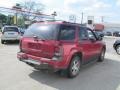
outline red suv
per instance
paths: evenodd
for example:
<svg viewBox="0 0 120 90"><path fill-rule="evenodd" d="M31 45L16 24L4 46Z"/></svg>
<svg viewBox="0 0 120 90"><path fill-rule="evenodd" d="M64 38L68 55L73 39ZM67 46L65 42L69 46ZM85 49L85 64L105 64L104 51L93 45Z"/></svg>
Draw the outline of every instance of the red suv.
<svg viewBox="0 0 120 90"><path fill-rule="evenodd" d="M80 70L81 66L86 64L94 60L103 61L106 49L106 45L103 43L101 38L96 35L95 34L92 30L79 24L77 24L66 22L40 22L32 25L27 29L23 37L20 42L20 51L17 55L18 59L23 62L37 69L42 70L40 69L45 69L57 71L67 70L67 73L68 77L74 77L78 75Z"/></svg>

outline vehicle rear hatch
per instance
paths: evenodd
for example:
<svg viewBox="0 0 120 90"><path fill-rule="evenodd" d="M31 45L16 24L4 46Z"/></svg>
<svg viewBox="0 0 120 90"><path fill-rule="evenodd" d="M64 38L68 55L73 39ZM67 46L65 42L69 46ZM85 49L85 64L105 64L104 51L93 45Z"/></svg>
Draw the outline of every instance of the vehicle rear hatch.
<svg viewBox="0 0 120 90"><path fill-rule="evenodd" d="M3 31L3 33L4 37L9 38L15 38L19 35L19 31L17 27L5 27Z"/></svg>
<svg viewBox="0 0 120 90"><path fill-rule="evenodd" d="M47 58L51 59L52 58L54 54L54 50L57 43L56 44L57 40L56 42L58 30L57 31L58 27L57 29L58 26L56 25L44 24L36 23L38 24L33 24L32 26L27 29L23 37L21 45L22 46L22 50L26 53L30 55L31 55L39 57Z"/></svg>

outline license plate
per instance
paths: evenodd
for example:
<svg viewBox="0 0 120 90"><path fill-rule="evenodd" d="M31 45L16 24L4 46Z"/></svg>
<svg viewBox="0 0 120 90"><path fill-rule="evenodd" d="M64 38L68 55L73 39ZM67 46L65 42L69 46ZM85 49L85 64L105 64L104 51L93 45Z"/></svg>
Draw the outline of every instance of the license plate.
<svg viewBox="0 0 120 90"><path fill-rule="evenodd" d="M9 35L13 35L15 33L8 33Z"/></svg>
<svg viewBox="0 0 120 90"><path fill-rule="evenodd" d="M29 43L28 46L29 44L29 48L36 49L40 49L40 45L39 45L36 43Z"/></svg>
<svg viewBox="0 0 120 90"><path fill-rule="evenodd" d="M29 59L28 60L24 60L24 62L32 63L33 64L40 65L40 62L35 60Z"/></svg>

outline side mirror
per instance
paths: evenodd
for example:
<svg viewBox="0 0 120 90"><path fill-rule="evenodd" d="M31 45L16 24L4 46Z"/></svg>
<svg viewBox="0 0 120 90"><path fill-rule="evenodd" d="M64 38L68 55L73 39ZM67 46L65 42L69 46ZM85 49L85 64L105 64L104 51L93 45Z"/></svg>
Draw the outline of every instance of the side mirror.
<svg viewBox="0 0 120 90"><path fill-rule="evenodd" d="M99 36L98 39L99 41L103 40L103 37Z"/></svg>

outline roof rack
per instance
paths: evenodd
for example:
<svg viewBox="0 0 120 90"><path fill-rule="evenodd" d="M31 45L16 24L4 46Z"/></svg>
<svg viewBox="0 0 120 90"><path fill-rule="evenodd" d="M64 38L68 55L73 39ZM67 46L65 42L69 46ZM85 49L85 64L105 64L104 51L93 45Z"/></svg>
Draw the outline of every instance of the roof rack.
<svg viewBox="0 0 120 90"><path fill-rule="evenodd" d="M62 20L44 20L42 21L38 21L41 22L59 22L63 23L74 24L72 25L76 24L74 25L86 26L86 24L75 23Z"/></svg>
<svg viewBox="0 0 120 90"><path fill-rule="evenodd" d="M41 20L43 23L43 21L46 22L44 21L53 22L67 22L69 21L62 20ZM71 22L69 22L69 23L70 23Z"/></svg>

